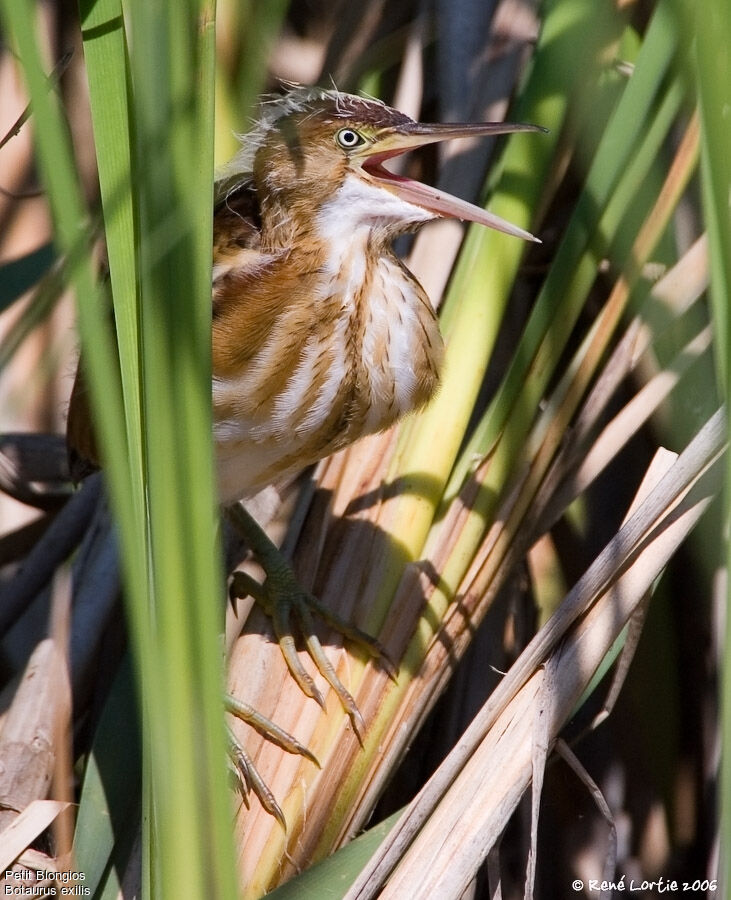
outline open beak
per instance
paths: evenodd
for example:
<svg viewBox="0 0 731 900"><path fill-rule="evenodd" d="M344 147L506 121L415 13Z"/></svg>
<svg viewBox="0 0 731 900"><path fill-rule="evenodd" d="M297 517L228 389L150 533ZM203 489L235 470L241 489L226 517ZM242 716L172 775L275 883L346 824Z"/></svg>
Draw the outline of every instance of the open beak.
<svg viewBox="0 0 731 900"><path fill-rule="evenodd" d="M518 132L543 132L547 130L536 125L500 123L442 124L430 124L412 123L384 133L371 146L361 165L362 169L375 180L404 200L440 216L475 222L523 239L541 243L538 239L528 232L475 205L429 186L393 173L383 167L384 161L424 145L451 139L478 136L495 135Z"/></svg>

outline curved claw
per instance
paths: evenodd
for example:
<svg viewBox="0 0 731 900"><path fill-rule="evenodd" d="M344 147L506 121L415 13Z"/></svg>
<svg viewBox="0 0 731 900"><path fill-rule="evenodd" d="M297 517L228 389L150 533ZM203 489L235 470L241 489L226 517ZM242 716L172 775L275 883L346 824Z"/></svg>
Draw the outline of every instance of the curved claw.
<svg viewBox="0 0 731 900"><path fill-rule="evenodd" d="M302 602L294 603L294 612L299 621L308 652L319 671L330 685L338 697L343 708L350 718L353 728L361 743L365 729L365 723L353 697L340 680L330 660L325 653L319 640L315 633L314 623L309 607L312 603L313 597L309 604Z"/></svg>
<svg viewBox="0 0 731 900"><path fill-rule="evenodd" d="M293 677L303 692L317 702L324 711L325 707L324 698L310 675L304 668L296 651L295 641L290 624L292 602L288 598L277 600L276 598L271 600L271 613L274 629L282 654Z"/></svg>
<svg viewBox="0 0 731 900"><path fill-rule="evenodd" d="M233 733L228 728L229 748L229 753L240 794L248 809L248 794L253 791L265 810L277 820L286 833L286 822L283 812L271 791L261 777L252 761Z"/></svg>
<svg viewBox="0 0 731 900"><path fill-rule="evenodd" d="M224 699L226 710L233 715L253 728L266 739L290 753L302 756L314 763L317 767L321 768L319 761L312 752L292 735L261 714L252 706L237 699L228 693Z"/></svg>

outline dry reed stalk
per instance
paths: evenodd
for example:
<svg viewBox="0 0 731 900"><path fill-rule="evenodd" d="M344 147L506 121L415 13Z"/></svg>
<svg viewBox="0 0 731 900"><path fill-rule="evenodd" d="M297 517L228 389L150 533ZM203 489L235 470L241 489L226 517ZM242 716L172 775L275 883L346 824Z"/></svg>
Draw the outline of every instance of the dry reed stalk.
<svg viewBox="0 0 731 900"><path fill-rule="evenodd" d="M550 674L550 702L541 696L541 711L549 720L547 748L551 746L592 676L659 573L718 491L718 471L707 472L721 450L722 420L718 415L695 442L684 463L699 452L692 463L696 474L683 478L683 461L673 466L663 465L665 476L616 538L568 596L562 608L534 639L473 723L463 739L412 804L346 897L350 900L367 900L378 892L387 877L391 877L381 897L400 898L408 885L409 896L458 898L495 842L534 774L533 740L536 705L545 671ZM627 565L612 564L611 557L622 557ZM627 541L627 537L639 532L645 536ZM670 486L675 479L679 489L674 492Z"/></svg>

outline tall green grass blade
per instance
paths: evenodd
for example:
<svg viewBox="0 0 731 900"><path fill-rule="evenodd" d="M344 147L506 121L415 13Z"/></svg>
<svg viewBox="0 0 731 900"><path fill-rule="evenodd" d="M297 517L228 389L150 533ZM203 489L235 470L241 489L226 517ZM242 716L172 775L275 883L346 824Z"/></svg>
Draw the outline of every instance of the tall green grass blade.
<svg viewBox="0 0 731 900"><path fill-rule="evenodd" d="M729 154L731 135L728 106L730 96L731 58L728 41L731 37L731 11L725 3L696 14L697 41L696 56L698 75L698 84L703 137L701 150L704 211L708 230L711 267L711 296L721 378L727 397L729 381L729 363L728 350L731 345L731 319L729 315L729 301L731 297L731 213L729 209L729 189L731 185L731 161Z"/></svg>
<svg viewBox="0 0 731 900"><path fill-rule="evenodd" d="M206 4L186 3L167 8L163 15L145 2L130 2L132 76L136 109L136 167L140 191L140 289L142 310L143 424L152 566L149 583L154 597L154 621L137 620L141 627L153 625L154 644L139 634L145 657L148 745L151 761L151 863L148 875L153 896L175 897L182 882L192 897L235 896L220 696L221 666L217 638L222 590L219 553L215 541L214 491L211 447L210 366L210 266L212 195L213 8Z"/></svg>
<svg viewBox="0 0 731 900"><path fill-rule="evenodd" d="M143 447L140 391L142 383L137 282L137 237L132 162L134 128L129 93L130 76L122 7L119 0L102 0L96 3L80 2L80 13L104 221L105 245L109 271L126 428L126 446L129 471L130 501L133 505L136 525L132 537L138 546L124 554L129 585L133 578L135 587L128 588L129 609L142 609L149 603L146 570L150 554L145 506L146 487L142 453ZM149 754L145 753L145 797L149 800ZM143 841L147 851L150 841Z"/></svg>
<svg viewBox="0 0 731 900"><path fill-rule="evenodd" d="M214 481L211 449L210 332L214 8L209 3L184 2L161 9L140 0L131 0L129 7L132 82L135 105L135 168L139 218L139 287L141 302L142 422L151 564L148 577L154 607L133 612L144 693L145 746L150 755L149 841L147 883L151 896L176 897L182 883L190 897L232 897L236 895L226 779L224 731L220 698L221 662L217 639L222 591L219 551L215 539Z"/></svg>
<svg viewBox="0 0 731 900"><path fill-rule="evenodd" d="M139 825L141 779L137 705L134 674L127 655L114 682L98 725L84 776L75 833L74 850L76 865L85 875L84 884L94 898L113 891L116 897L133 844L138 835Z"/></svg>
<svg viewBox="0 0 731 900"><path fill-rule="evenodd" d="M128 92L129 74L126 38L120 0L81 1L80 6L81 25L94 131L94 140L103 210L105 244L114 308L114 313L125 414L129 468L133 485L131 496L136 505L137 537L142 543L138 551L141 560L146 554L143 499L144 494L140 405L139 316L136 283L136 238L131 144L132 124Z"/></svg>
<svg viewBox="0 0 731 900"><path fill-rule="evenodd" d="M696 38L695 56L697 71L702 129L701 146L701 168L703 204L709 243L711 280L710 291L714 330L718 380L727 403L731 393L731 316L728 309L731 298L731 162L729 155L731 138L731 9L728 4L719 3L693 10ZM731 836L731 669L727 653L722 656L721 689L721 737L723 745L720 775L720 847L727 847ZM728 524L731 517L731 462L727 453L724 521L726 572L731 566L731 545L728 540ZM731 891L731 867L727 853L720 853L721 893L728 897ZM731 644L731 618L728 614L729 602L727 598L725 636L719 644L727 649Z"/></svg>

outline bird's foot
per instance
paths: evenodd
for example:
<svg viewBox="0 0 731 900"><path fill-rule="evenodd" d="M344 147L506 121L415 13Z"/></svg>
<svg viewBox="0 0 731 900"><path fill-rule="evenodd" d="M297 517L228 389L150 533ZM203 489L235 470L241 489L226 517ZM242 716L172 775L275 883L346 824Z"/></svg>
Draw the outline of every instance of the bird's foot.
<svg viewBox="0 0 731 900"><path fill-rule="evenodd" d="M305 669L296 651L294 632L295 627L303 637L307 650L317 669L336 693L359 738L363 736L364 722L353 698L340 680L315 633L314 616L318 617L336 631L356 644L370 656L377 659L392 678L396 678L396 669L380 643L370 635L331 612L299 585L293 571L279 551L249 514L239 504L229 509L229 516L237 529L241 532L266 573L266 579L263 585L240 569L233 573L230 589L231 598L253 597L271 617L281 651L292 675L304 693L315 700L324 708L324 699L313 678Z"/></svg>
<svg viewBox="0 0 731 900"><path fill-rule="evenodd" d="M228 732L229 754L237 787L247 807L249 794L253 792L265 810L277 820L286 832L286 821L282 810L271 791L257 770L253 762L230 728ZM290 753L301 755L312 762L319 768L319 762L311 751L290 734L262 715L248 704L243 703L230 695L226 695L225 700L226 710L252 727L268 740Z"/></svg>
<svg viewBox="0 0 731 900"><path fill-rule="evenodd" d="M287 567L275 573L269 573L263 586L245 572L237 571L233 573L230 589L231 596L237 598L252 596L271 617L281 652L292 675L302 691L324 708L324 699L312 676L305 669L296 650L295 629L301 634L310 657L318 670L336 693L359 738L364 734L364 723L355 701L338 676L315 633L313 614L365 650L369 655L380 660L392 677L396 675L395 668L376 639L336 616L297 584L294 574Z"/></svg>

